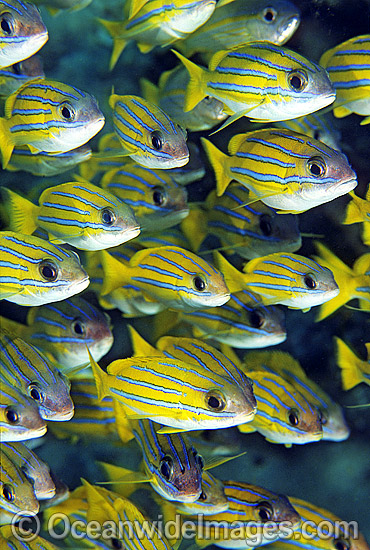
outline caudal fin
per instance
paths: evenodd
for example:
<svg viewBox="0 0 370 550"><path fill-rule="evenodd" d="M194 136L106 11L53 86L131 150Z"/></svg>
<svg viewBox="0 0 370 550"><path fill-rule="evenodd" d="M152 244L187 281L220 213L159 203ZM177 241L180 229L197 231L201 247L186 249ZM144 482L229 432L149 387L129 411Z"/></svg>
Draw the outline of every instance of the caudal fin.
<svg viewBox="0 0 370 550"><path fill-rule="evenodd" d="M30 235L36 230L37 226L35 222L37 216L38 206L34 205L31 201L6 188L2 188L1 192L4 199L9 216L9 230Z"/></svg>
<svg viewBox="0 0 370 550"><path fill-rule="evenodd" d="M203 99L207 96L207 94L204 89L204 79L205 69L199 67L194 63L175 50L171 50L180 60L188 71L190 79L186 91L185 98L184 111L187 112L192 110Z"/></svg>
<svg viewBox="0 0 370 550"><path fill-rule="evenodd" d="M0 118L0 150L2 158L2 168L5 170L9 162L15 145L12 141L10 131L9 133L6 119Z"/></svg>
<svg viewBox="0 0 370 550"><path fill-rule="evenodd" d="M337 337L334 338L336 345L336 352L337 362L340 368L341 368L342 384L344 390L349 390L363 381L362 373L359 367L358 367L360 360L357 356L344 341Z"/></svg>
<svg viewBox="0 0 370 550"><path fill-rule="evenodd" d="M217 189L217 195L219 196L223 195L224 192L233 178L228 174L227 167L229 156L217 149L218 148L205 138L201 138L202 145L207 155L209 161L215 173Z"/></svg>

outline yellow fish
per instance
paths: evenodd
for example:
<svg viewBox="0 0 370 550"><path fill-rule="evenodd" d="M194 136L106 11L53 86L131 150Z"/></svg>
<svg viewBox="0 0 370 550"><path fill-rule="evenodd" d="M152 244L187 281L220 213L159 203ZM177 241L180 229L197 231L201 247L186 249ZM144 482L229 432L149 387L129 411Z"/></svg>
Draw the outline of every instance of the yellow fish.
<svg viewBox="0 0 370 550"><path fill-rule="evenodd" d="M337 362L341 370L342 384L344 390L349 390L363 382L370 385L370 343L366 343L365 345L367 353L367 360L364 360L357 356L345 342L339 338L335 336Z"/></svg>
<svg viewBox="0 0 370 550"><path fill-rule="evenodd" d="M351 224L356 223L363 222L363 232L362 237L365 245L370 247L370 186L369 184L366 194L365 199L361 198L354 193L351 192L350 195L352 199L348 204L346 208L345 218L344 219L343 224Z"/></svg>

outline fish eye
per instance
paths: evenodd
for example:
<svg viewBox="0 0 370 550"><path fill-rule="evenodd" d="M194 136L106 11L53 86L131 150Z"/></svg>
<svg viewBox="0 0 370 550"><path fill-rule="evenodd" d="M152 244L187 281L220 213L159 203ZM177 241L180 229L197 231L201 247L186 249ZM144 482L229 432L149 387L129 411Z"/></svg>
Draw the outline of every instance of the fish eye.
<svg viewBox="0 0 370 550"><path fill-rule="evenodd" d="M160 132L158 131L153 131L150 135L152 145L155 150L159 151L162 149L163 145L162 137Z"/></svg>
<svg viewBox="0 0 370 550"><path fill-rule="evenodd" d="M164 191L162 187L155 187L153 191L153 196L152 194L154 204L157 206L162 206L165 201L165 195Z"/></svg>
<svg viewBox="0 0 370 550"><path fill-rule="evenodd" d="M115 222L116 218L115 214L112 210L108 208L104 208L101 213L101 218L104 225L110 226Z"/></svg>
<svg viewBox="0 0 370 550"><path fill-rule="evenodd" d="M81 336L85 334L85 327L83 322L79 319L74 319L71 325L72 330L76 335Z"/></svg>
<svg viewBox="0 0 370 550"><path fill-rule="evenodd" d="M224 398L222 394L213 390L209 391L206 395L206 403L209 409L213 411L220 412L224 410L226 406L226 403Z"/></svg>
<svg viewBox="0 0 370 550"><path fill-rule="evenodd" d="M111 538L111 544L113 549L117 550L121 550L123 546L122 541L116 538Z"/></svg>
<svg viewBox="0 0 370 550"><path fill-rule="evenodd" d="M54 263L48 260L45 260L40 263L39 267L39 271L41 275L46 281L51 282L55 281L57 278L58 274L58 270Z"/></svg>
<svg viewBox="0 0 370 550"><path fill-rule="evenodd" d="M326 413L322 409L318 408L318 412L320 421L322 425L326 425L328 421L328 419Z"/></svg>
<svg viewBox="0 0 370 550"><path fill-rule="evenodd" d="M267 502L263 501L258 504L257 509L257 513L260 519L264 522L270 521L272 519L273 515L273 509L271 505Z"/></svg>
<svg viewBox="0 0 370 550"><path fill-rule="evenodd" d="M172 476L173 472L173 461L171 457L167 456L166 456L161 460L159 469L161 474L166 480L170 480Z"/></svg>
<svg viewBox="0 0 370 550"><path fill-rule="evenodd" d="M300 71L294 70L289 73L288 78L288 83L290 87L293 91L298 92L302 91L306 88L307 84L308 83L306 74L302 71Z"/></svg>
<svg viewBox="0 0 370 550"><path fill-rule="evenodd" d="M267 215L262 215L260 218L259 223L260 229L264 236L270 236L272 233L271 217Z"/></svg>
<svg viewBox="0 0 370 550"><path fill-rule="evenodd" d="M299 414L297 410L293 408L288 411L288 419L289 423L293 426L297 426L299 423Z"/></svg>
<svg viewBox="0 0 370 550"><path fill-rule="evenodd" d="M326 164L324 160L320 157L311 157L307 162L307 166L308 170L312 176L317 177L321 177L325 175L326 171Z"/></svg>
<svg viewBox="0 0 370 550"><path fill-rule="evenodd" d="M197 275L193 277L193 281L192 279L194 289L198 291L199 292L203 292L206 288L206 283L203 277L199 275Z"/></svg>
<svg viewBox="0 0 370 550"><path fill-rule="evenodd" d="M6 12L2 14L1 13L0 26L2 31L4 35L9 36L13 34L14 30L13 23L14 25L14 19L13 17L10 13Z"/></svg>
<svg viewBox="0 0 370 550"><path fill-rule="evenodd" d="M263 12L263 17L265 21L269 23L274 21L276 17L277 13L275 9L271 7L267 7Z"/></svg>
<svg viewBox="0 0 370 550"><path fill-rule="evenodd" d="M204 461L202 456L197 453L198 452L194 450L193 453L194 458L196 462L199 466L202 471L204 468Z"/></svg>
<svg viewBox="0 0 370 550"><path fill-rule="evenodd" d="M207 496L205 492L203 490L198 498L199 501L205 502L207 500Z"/></svg>
<svg viewBox="0 0 370 550"><path fill-rule="evenodd" d="M257 309L253 309L250 313L249 316L249 320L252 327L256 328L260 328L263 326L264 322L264 317L262 313Z"/></svg>
<svg viewBox="0 0 370 550"><path fill-rule="evenodd" d="M9 423L12 424L17 424L19 421L19 416L15 409L14 409L11 407L7 407L5 411L5 416Z"/></svg>
<svg viewBox="0 0 370 550"><path fill-rule="evenodd" d="M28 388L28 395L33 399L39 403L42 403L44 399L44 396L37 384L31 384Z"/></svg>
<svg viewBox="0 0 370 550"><path fill-rule="evenodd" d="M320 134L319 130L315 130L313 136L314 139L319 140L320 138Z"/></svg>
<svg viewBox="0 0 370 550"><path fill-rule="evenodd" d="M67 121L71 121L75 119L76 113L73 107L67 102L63 103L59 106L59 112L62 118Z"/></svg>
<svg viewBox="0 0 370 550"><path fill-rule="evenodd" d="M15 499L15 494L12 486L8 484L4 484L3 488L2 489L3 497L9 502L13 502Z"/></svg>
<svg viewBox="0 0 370 550"><path fill-rule="evenodd" d="M21 63L20 62L13 64L13 66L12 66L14 74L19 75L23 74L22 73Z"/></svg>
<svg viewBox="0 0 370 550"><path fill-rule="evenodd" d="M337 550L349 550L351 546L349 542L344 539L338 539L334 541L334 545L336 549Z"/></svg>
<svg viewBox="0 0 370 550"><path fill-rule="evenodd" d="M304 278L304 283L307 288L311 290L315 289L317 287L317 283L313 275L311 274L306 274Z"/></svg>

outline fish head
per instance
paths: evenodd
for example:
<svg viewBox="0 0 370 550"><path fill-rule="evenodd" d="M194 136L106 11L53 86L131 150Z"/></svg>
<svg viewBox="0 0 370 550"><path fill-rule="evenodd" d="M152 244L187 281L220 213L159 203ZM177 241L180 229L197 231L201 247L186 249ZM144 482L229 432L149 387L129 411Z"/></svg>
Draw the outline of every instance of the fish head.
<svg viewBox="0 0 370 550"><path fill-rule="evenodd" d="M146 144L148 152L145 159L138 157L138 162L142 162L143 165L153 168L174 168L184 166L189 160L189 151L186 142L186 132L178 125L171 122L166 115L166 124L156 127L146 134Z"/></svg>
<svg viewBox="0 0 370 550"><path fill-rule="evenodd" d="M15 74L22 75L35 78L43 78L45 75L43 69L43 64L42 59L40 55L32 55L32 56L17 63L13 65L13 69Z"/></svg>
<svg viewBox="0 0 370 550"><path fill-rule="evenodd" d="M11 513L28 512L35 515L39 509L39 504L34 492L33 485L26 477L20 468L14 464L12 460L3 453L1 455L0 493L0 505L2 509Z"/></svg>
<svg viewBox="0 0 370 550"><path fill-rule="evenodd" d="M74 412L74 405L70 396L70 389L71 385L69 379L62 373L56 369L53 384L42 383L40 378L36 381L31 381L27 388L27 394L38 405L41 417L47 420L60 421L66 421L72 419Z"/></svg>
<svg viewBox="0 0 370 550"><path fill-rule="evenodd" d="M1 423L1 436L3 441L21 441L33 438L40 437L45 433L47 428L45 420L41 417L38 406L32 399L24 395L14 388L11 389L3 384L3 388L2 403L0 407Z"/></svg>
<svg viewBox="0 0 370 550"><path fill-rule="evenodd" d="M312 269L305 269L294 277L296 281L296 285L292 284L292 293L296 301L293 307L298 307L301 309L309 308L323 303L330 300L338 295L340 291L333 274L329 269L309 260L312 265Z"/></svg>
<svg viewBox="0 0 370 550"><path fill-rule="evenodd" d="M0 54L0 67L6 67L28 58L38 51L48 40L48 32L37 7L31 3L15 1L12 6L8 2L4 3L0 3L0 18L1 22L0 31L0 39L3 45Z"/></svg>
<svg viewBox="0 0 370 550"><path fill-rule="evenodd" d="M261 303L256 305L251 306L249 302L248 307L244 308L241 316L246 317L246 324L250 327L253 332L249 346L245 341L245 347L261 348L279 344L285 340L287 335L285 321L285 315L282 309L275 306L265 306ZM242 295L241 291L238 296Z"/></svg>
<svg viewBox="0 0 370 550"><path fill-rule="evenodd" d="M207 514L216 514L228 510L229 504L224 491L223 483L205 470L202 474L201 494L198 499L192 503L179 504L177 507L183 514L196 514L200 513Z"/></svg>
<svg viewBox="0 0 370 550"><path fill-rule="evenodd" d="M172 31L181 36L192 33L209 19L214 11L216 6L216 0L198 0L195 2L188 2L188 0L180 0L176 5L176 14L174 14L168 22L168 25Z"/></svg>
<svg viewBox="0 0 370 550"><path fill-rule="evenodd" d="M203 465L203 459L190 444L181 437L174 434L171 439L172 440L168 450L175 448L176 452L168 452L165 456L159 457L159 463L154 465L153 471L158 492L167 499L186 503L190 502L194 502L201 496L201 484ZM182 443L178 440L182 439Z"/></svg>
<svg viewBox="0 0 370 550"><path fill-rule="evenodd" d="M341 407L335 403L330 403L327 407L321 406L318 407L323 430L323 440L340 441L347 440L350 434L350 430L347 424Z"/></svg>
<svg viewBox="0 0 370 550"><path fill-rule="evenodd" d="M187 202L187 191L185 187L178 184L170 177L162 186L160 184L146 188L144 201L148 206L140 217L141 227L143 231L154 231L163 230L177 224L189 214L189 208Z"/></svg>
<svg viewBox="0 0 370 550"><path fill-rule="evenodd" d="M300 14L298 8L288 1L282 0L274 0L272 1L266 0L262 2L258 2L258 11L254 17L250 16L250 21L246 21L251 28L251 35L257 40L267 40L275 44L283 44L288 41L297 29L300 23Z"/></svg>

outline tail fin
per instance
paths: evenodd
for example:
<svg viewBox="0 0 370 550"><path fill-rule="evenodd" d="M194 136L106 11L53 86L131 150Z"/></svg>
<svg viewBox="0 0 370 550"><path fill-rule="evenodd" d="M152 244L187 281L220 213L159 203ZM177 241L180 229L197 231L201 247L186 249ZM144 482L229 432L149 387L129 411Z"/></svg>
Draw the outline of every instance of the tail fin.
<svg viewBox="0 0 370 550"><path fill-rule="evenodd" d="M245 288L244 277L243 273L240 272L219 253L215 251L214 258L215 264L217 268L221 271L224 277L225 281L230 293L234 293L244 289Z"/></svg>
<svg viewBox="0 0 370 550"><path fill-rule="evenodd" d="M5 170L9 162L15 145L11 140L11 135L8 130L7 121L6 119L0 118L0 150L2 158L2 168Z"/></svg>
<svg viewBox="0 0 370 550"><path fill-rule="evenodd" d="M350 195L352 199L348 204L346 210L344 221L341 223L346 224L352 224L364 221L364 215L362 214L361 207L366 204L366 201L358 196L351 192Z"/></svg>
<svg viewBox="0 0 370 550"><path fill-rule="evenodd" d="M190 209L188 216L181 222L181 229L191 246L191 250L196 253L197 253L203 241L207 235L207 213L202 209L198 207L195 207Z"/></svg>
<svg viewBox="0 0 370 550"><path fill-rule="evenodd" d="M104 372L96 362L92 356L89 349L87 348L88 353L90 361L90 363L93 373L96 384L97 390L98 400L101 401L107 394L105 387L105 380L108 375Z"/></svg>
<svg viewBox="0 0 370 550"><path fill-rule="evenodd" d="M195 108L198 103L208 95L204 90L204 79L205 69L199 67L194 63L175 50L171 50L180 60L186 68L190 76L190 80L186 90L185 98L184 111L186 112L190 111Z"/></svg>
<svg viewBox="0 0 370 550"><path fill-rule="evenodd" d="M201 138L202 145L207 155L208 159L214 170L216 178L217 190L217 195L219 196L223 195L224 192L229 184L232 180L232 178L227 172L227 163L226 161L230 158L224 153L223 153L214 145L208 140L204 138Z"/></svg>
<svg viewBox="0 0 370 550"><path fill-rule="evenodd" d="M104 296L123 285L126 280L122 275L126 268L122 263L106 251L102 250L100 253L101 262L103 269L104 275L103 284L101 290L101 296Z"/></svg>
<svg viewBox="0 0 370 550"><path fill-rule="evenodd" d="M362 373L359 367L358 367L360 360L344 341L337 337L335 337L337 362L341 370L343 390L348 390L354 387L363 381Z"/></svg>
<svg viewBox="0 0 370 550"><path fill-rule="evenodd" d="M37 216L38 206L34 205L31 201L6 188L2 188L1 192L2 192L9 215L10 219L9 224L9 230L30 235L36 230L37 226L35 220Z"/></svg>
<svg viewBox="0 0 370 550"><path fill-rule="evenodd" d="M110 21L102 19L97 20L106 28L113 39L113 49L109 66L110 70L113 70L120 56L127 44L128 40L121 37L124 31L122 22L114 21Z"/></svg>
<svg viewBox="0 0 370 550"><path fill-rule="evenodd" d="M162 356L162 353L150 344L130 325L128 325L128 329L131 339L133 350L133 356L155 356L157 355Z"/></svg>

